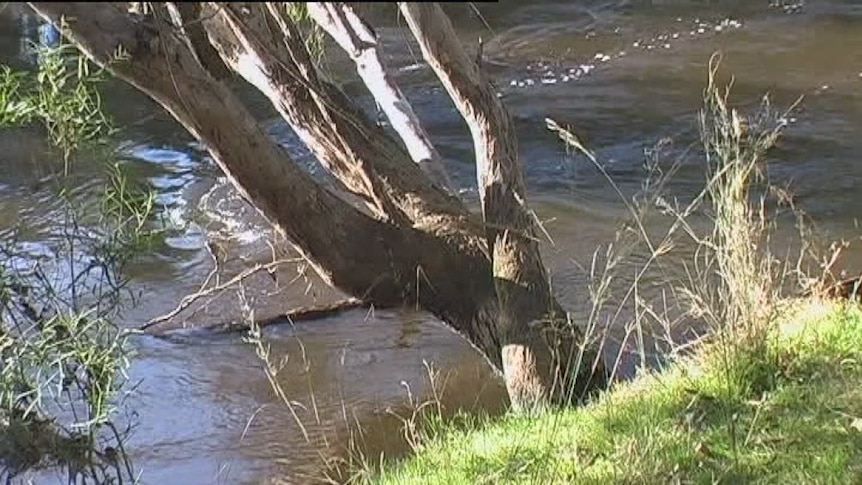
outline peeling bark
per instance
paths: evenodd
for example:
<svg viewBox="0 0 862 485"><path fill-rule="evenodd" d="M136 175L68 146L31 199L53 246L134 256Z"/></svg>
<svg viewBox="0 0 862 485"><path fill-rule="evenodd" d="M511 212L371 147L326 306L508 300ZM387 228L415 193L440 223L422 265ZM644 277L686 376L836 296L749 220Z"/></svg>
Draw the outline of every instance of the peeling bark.
<svg viewBox="0 0 862 485"><path fill-rule="evenodd" d="M210 38L228 64L266 95L274 106L321 162L353 192L371 201L376 213L397 223L409 222L419 227L445 231L454 237L463 230L471 232L480 230L479 222L466 211L460 201L427 178L415 164L409 162L409 155L385 131L370 120L336 87L320 77L307 51L297 28L274 5L230 3L217 5L207 4L205 10L213 12L205 23Z"/></svg>
<svg viewBox="0 0 862 485"><path fill-rule="evenodd" d="M189 47L202 66L217 80L224 79L231 75L231 70L224 64L214 47L209 43L206 33L202 26L201 7L198 2L167 2L167 8L183 37L188 40Z"/></svg>
<svg viewBox="0 0 862 485"><path fill-rule="evenodd" d="M394 80L383 62L377 36L349 4L338 2L323 2L321 3L307 3L307 9L312 19L337 42L353 61L357 68L357 72L402 140L413 161L417 163L426 175L451 192L452 184L443 165L442 159L409 103Z"/></svg>

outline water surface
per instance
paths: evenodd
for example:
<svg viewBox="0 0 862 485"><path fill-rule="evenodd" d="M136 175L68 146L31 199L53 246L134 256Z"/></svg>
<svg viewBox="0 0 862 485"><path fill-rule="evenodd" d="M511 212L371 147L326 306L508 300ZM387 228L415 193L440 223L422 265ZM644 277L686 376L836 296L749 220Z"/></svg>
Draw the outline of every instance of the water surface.
<svg viewBox="0 0 862 485"><path fill-rule="evenodd" d="M822 1L794 8L791 2L635 2L507 2L478 6L491 30L467 6L447 5L463 40L472 46L481 34L490 72L516 122L532 204L554 240L542 246L558 294L566 307L583 312L587 306L587 269L595 247L610 241L625 210L600 173L582 157L571 156L544 126L546 116L572 125L628 196L643 182L643 151L668 136L679 149L696 140L695 122L711 53L723 52L723 73L734 73L736 102L752 108L767 91L776 106L787 106L803 95L802 109L793 115L768 167L771 183L791 186L798 206L821 224L823 234L836 238L858 239L858 188L862 174L862 49L862 8L854 2ZM383 450L390 457L405 452L394 413L406 413L411 401L430 396L428 365L439 370L438 388L447 411L458 409L497 413L506 408L502 385L472 348L427 314L406 309L401 311L351 311L325 320L270 328L265 333L276 359L288 358L280 379L303 425L273 396L252 346L236 335L175 334L170 338L138 337L131 377L141 384L127 403L138 423L128 447L147 484L266 483L275 478L303 484L321 473L321 459L345 444L357 424L366 431L361 441L374 456ZM152 103L119 82L106 86L106 105L124 129L121 155L134 176L156 188L165 215L181 226L156 253L132 269L133 284L143 295L141 305L125 315L125 324L135 326L175 308L180 296L194 291L213 266L204 241L217 240L229 251L228 274L271 257L265 241L271 234L258 215L239 199L198 145ZM475 204L472 146L466 126L407 40L403 25L391 12L376 12L392 68L437 143L464 198ZM58 164L38 129L0 132L0 229L26 222L28 243L36 255L61 210L45 179ZM265 276L250 282L247 296L259 317L342 297L293 265L281 269L278 286ZM13 4L0 14L0 60L19 68L33 62L26 40L36 38L37 19ZM310 170L316 170L314 161L264 101L247 93L268 129ZM236 295L232 293L181 319L190 326L243 318ZM683 199L703 186L703 166L696 158L685 162L668 190ZM342 55L330 55L331 69L345 82L344 90L371 105ZM98 183L98 164L80 160L74 171L82 198ZM851 248L841 264L859 271L859 252ZM792 245L792 229L787 228L778 244Z"/></svg>

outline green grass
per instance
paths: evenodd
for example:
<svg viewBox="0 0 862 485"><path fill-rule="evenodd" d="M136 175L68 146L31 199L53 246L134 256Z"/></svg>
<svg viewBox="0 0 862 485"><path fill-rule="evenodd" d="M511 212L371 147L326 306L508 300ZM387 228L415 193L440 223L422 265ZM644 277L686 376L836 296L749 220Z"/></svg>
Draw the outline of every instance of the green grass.
<svg viewBox="0 0 862 485"><path fill-rule="evenodd" d="M739 347L728 353L724 344L705 345L697 354L672 364L660 372L642 374L631 382L620 384L586 407L546 413L537 417L510 416L497 420L444 426L407 460L385 467L375 479L377 483L468 484L501 483L862 483L862 310L859 306L809 301L794 304L783 319L785 323L767 337L766 350L753 354Z"/></svg>

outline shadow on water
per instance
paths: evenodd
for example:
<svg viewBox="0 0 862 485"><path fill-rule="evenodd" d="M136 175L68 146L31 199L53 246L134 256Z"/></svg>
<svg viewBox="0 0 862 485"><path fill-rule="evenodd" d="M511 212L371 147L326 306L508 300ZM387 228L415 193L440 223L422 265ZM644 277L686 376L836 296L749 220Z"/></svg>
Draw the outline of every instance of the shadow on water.
<svg viewBox="0 0 862 485"><path fill-rule="evenodd" d="M518 126L523 163L534 207L554 240L542 248L561 302L580 316L588 309L588 262L597 246L610 242L625 212L599 173L583 159L569 155L542 121L548 116L574 127L628 196L636 191L643 177L643 151L661 138L672 137L680 150L697 139L694 123L710 54L722 50L725 70L737 74L735 92L740 103L752 107L767 90L780 107L805 94L804 110L794 115L769 167L772 184L792 184L797 204L837 238L857 238L858 190L862 173L858 158L862 143L862 50L847 47L862 44L862 9L854 2L806 2L803 9L792 8L793 2L769 2L596 1L480 4L479 8L492 31L467 6L447 5L464 41L471 45L482 35L491 73ZM425 361L441 371L444 408L500 414L507 403L501 384L471 347L428 315L407 310L380 312L351 311L326 320L266 329L275 359L288 358L279 378L309 434L308 442L288 410L273 396L253 348L237 335L213 335L184 329L167 338L137 337L132 378L142 382L128 404L138 425L129 447L146 484L262 483L272 476L302 482L320 473L321 457L347 443L349 428L359 422L371 459L381 452L393 458L406 451L398 420L390 411L406 413L409 395L425 400L430 394ZM164 113L129 87L111 82L105 88L106 107L124 128L121 158L134 177L155 187L166 216L180 228L152 255L131 270L135 287L142 294L141 305L126 314L127 325L136 326L173 309L182 295L194 292L213 267L204 242L217 241L227 252L226 275L271 258L265 239L273 237L256 213L226 184L203 150ZM472 145L465 126L427 68L417 62L415 45L410 49L391 9L378 30L403 86L432 135L465 199L475 203ZM29 242L37 253L57 214L56 197L41 182L57 163L38 129L0 132L0 231L25 221ZM345 296L324 286L299 263L280 268L275 282L265 274L247 282L257 317L274 316L298 306L334 301ZM0 60L19 68L33 62L25 40L38 38L39 21L20 5L12 5L0 14ZM230 292L183 315L181 323L190 327L243 319L237 295ZM313 174L315 162L263 101L245 91L272 134ZM702 186L703 167L692 157L668 189L683 199ZM82 195L98 183L98 162L82 159L75 168ZM334 73L343 76L353 69L335 52L330 59ZM860 251L851 249L842 263L851 270L861 268ZM354 81L344 88L370 108L372 103ZM793 228L784 228L780 240L792 246ZM620 346L618 331L611 338Z"/></svg>

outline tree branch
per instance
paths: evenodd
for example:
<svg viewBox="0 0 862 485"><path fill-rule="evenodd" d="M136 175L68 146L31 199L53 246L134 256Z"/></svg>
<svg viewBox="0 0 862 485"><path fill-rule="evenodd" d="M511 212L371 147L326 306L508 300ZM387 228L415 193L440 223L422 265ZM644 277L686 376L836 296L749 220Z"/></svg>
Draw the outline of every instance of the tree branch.
<svg viewBox="0 0 862 485"><path fill-rule="evenodd" d="M188 41L190 48L203 67L217 80L226 79L232 72L224 63L218 53L209 41L202 25L201 8L199 2L168 2L167 7L183 35Z"/></svg>
<svg viewBox="0 0 862 485"><path fill-rule="evenodd" d="M388 118L393 128L399 135L411 157L434 182L451 191L452 185L443 165L442 159L412 108L383 63L379 42L376 35L350 5L342 2L326 2L322 3L307 3L307 9L312 19L335 40L353 61L360 77Z"/></svg>
<svg viewBox="0 0 862 485"><path fill-rule="evenodd" d="M427 181L404 153L387 142L379 142L376 132L354 131L352 136L369 136L365 142L353 140L366 157L385 156L386 160L376 160L381 178L400 190L396 199L406 212L419 214L413 225L393 225L368 216L314 182L261 128L231 90L211 76L194 57L187 44L171 32L162 32L147 18L137 21L116 6L81 2L45 3L29 3L39 15L57 25L64 16L71 27L69 34L80 50L100 66L109 65L113 73L159 103L205 147L231 182L281 233L288 237L328 283L357 298L381 308L413 303L442 319L480 349L496 369L502 369L496 326L497 303L486 249L479 236L481 229L458 201ZM121 50L131 54L123 62L114 62L114 53ZM281 34L271 34L281 42Z"/></svg>
<svg viewBox="0 0 862 485"><path fill-rule="evenodd" d="M525 205L525 188L518 156L517 139L511 118L482 70L465 52L448 18L437 3L414 3L400 2L399 7L421 48L424 57L441 81L471 130L476 155L477 177L488 243L491 248L493 274L501 311L500 331L504 373L509 394L516 409L529 409L552 401L565 403L580 397L583 391L605 383L605 372L598 351L584 341L581 331L570 325L564 311L552 294L548 277L541 259L532 215Z"/></svg>
<svg viewBox="0 0 862 485"><path fill-rule="evenodd" d="M374 187L381 204L391 203L413 226L450 235L464 231L473 234L481 234L479 223L458 200L427 178L394 139L374 123L348 98L336 87L322 78L310 57L297 29L274 4L243 4L231 3L206 6L226 13L204 24L214 44L224 43L226 55L236 57L240 51L231 51L228 42L231 36L242 34L253 56L243 57L242 70L246 70L255 86L267 86L263 91L319 160L337 177L357 193L369 194L369 184ZM249 62L253 57L260 65ZM227 19L228 12L233 20Z"/></svg>

